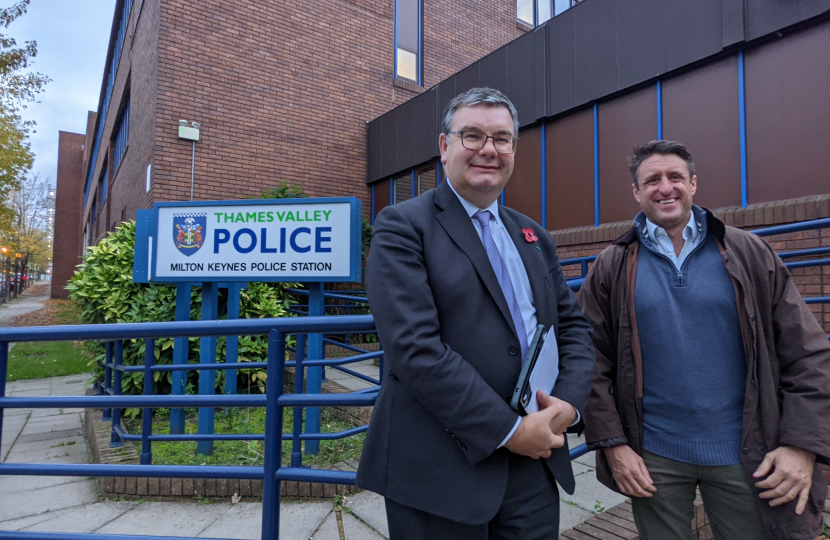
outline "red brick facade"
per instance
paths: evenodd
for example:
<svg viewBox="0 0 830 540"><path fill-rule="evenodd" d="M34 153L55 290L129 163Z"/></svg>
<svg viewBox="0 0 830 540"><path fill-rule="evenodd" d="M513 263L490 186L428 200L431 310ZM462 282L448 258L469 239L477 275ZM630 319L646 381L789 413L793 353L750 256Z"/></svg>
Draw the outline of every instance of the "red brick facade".
<svg viewBox="0 0 830 540"><path fill-rule="evenodd" d="M84 135L59 131L57 184L56 191L56 212L55 216L53 261L62 261L60 265L54 263L53 268L51 295L54 298L68 298L68 292L64 288L73 274L75 265L80 263L79 254L81 250L81 229L78 217L82 209L83 199L83 187L82 183Z"/></svg>
<svg viewBox="0 0 830 540"><path fill-rule="evenodd" d="M423 0L423 88L394 81L394 2L373 2L366 0L323 0L310 4L279 0L201 1L146 0L132 4L87 200L80 221L81 242L94 244L121 221L134 218L137 209L152 207L153 202L190 199L192 143L176 136L179 119L201 123L201 140L195 144L194 200L238 199L259 194L262 189L285 183L302 186L309 196L358 196L363 202L364 213L369 214L372 196L366 182L366 123L522 34L516 24L515 3L490 0ZM129 142L120 164L114 164L114 140L127 100L130 104ZM87 129L80 190L85 188L96 126L93 112ZM106 169L110 185L102 202L97 183ZM56 257L55 266L69 264Z"/></svg>
<svg viewBox="0 0 830 540"><path fill-rule="evenodd" d="M368 213L370 192L365 185L365 123L413 96L414 92L393 84L394 2L326 0L309 5L290 2L179 2L147 0L132 10L122 56L103 133L113 133L128 85L131 105L130 144L118 171L110 169L111 189L91 241L98 238L121 220L134 217L136 209L149 207L153 201L189 200L192 143L177 138L178 119L200 122L202 136L195 149L194 200L243 198L280 183L301 184L308 196L360 196ZM515 22L515 5L502 2L423 0L423 79L427 88L521 34ZM152 164L152 187L149 194L145 188L147 166ZM107 150L102 143L97 166L100 172ZM93 185L86 210L91 208Z"/></svg>

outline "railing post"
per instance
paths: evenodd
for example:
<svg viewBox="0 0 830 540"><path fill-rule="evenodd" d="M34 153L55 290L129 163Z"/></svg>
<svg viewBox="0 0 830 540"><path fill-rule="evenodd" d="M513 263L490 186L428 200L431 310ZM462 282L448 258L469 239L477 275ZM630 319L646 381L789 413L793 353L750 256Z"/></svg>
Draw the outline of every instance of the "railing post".
<svg viewBox="0 0 830 540"><path fill-rule="evenodd" d="M112 390L112 359L113 355L112 346L112 342L108 341L105 345L106 351L104 369L104 395L112 395L111 388ZM102 421L110 421L112 418L112 408L104 408L102 411Z"/></svg>
<svg viewBox="0 0 830 540"><path fill-rule="evenodd" d="M118 339L115 343L115 347L113 373L113 395L120 395L122 387L122 373L120 368L123 362L123 340ZM120 425L121 409L116 407L111 411L112 425L110 447L121 447L123 443L115 428Z"/></svg>
<svg viewBox="0 0 830 540"><path fill-rule="evenodd" d="M264 450L264 469L261 540L279 540L280 485L276 475L281 465L283 420L282 410L279 406L279 399L284 390L285 348L285 335L275 330L271 330L268 335L268 378L266 386L266 408Z"/></svg>
<svg viewBox="0 0 830 540"><path fill-rule="evenodd" d="M8 342L0 342L0 397L6 397L6 384L8 365L8 351L9 349ZM2 443L2 434L4 409L0 407L0 446Z"/></svg>
<svg viewBox="0 0 830 540"><path fill-rule="evenodd" d="M153 408L143 408L142 413L142 447L140 457L140 464L145 465L151 464L152 460L151 442L149 438L152 432L152 420ZM154 363L155 347L155 339L145 339L145 351L143 393L145 395L153 395L154 383L153 373L151 369Z"/></svg>
<svg viewBox="0 0 830 540"><path fill-rule="evenodd" d="M309 301L308 316L323 316L325 312L324 284L320 282L308 283L309 295ZM324 345L322 332L308 335L308 351L307 356L309 360L320 360L324 358ZM307 372L306 392L310 394L320 393L322 386L322 367L308 367ZM307 407L306 412L305 432L316 434L320 432L321 412L320 407ZM315 455L319 452L319 440L307 440L304 445L306 454Z"/></svg>
<svg viewBox="0 0 830 540"><path fill-rule="evenodd" d="M581 260L581 277L586 277L588 272L588 262L587 260L583 260L582 262Z"/></svg>
<svg viewBox="0 0 830 540"><path fill-rule="evenodd" d="M228 307L227 316L228 320L235 320L240 318L240 293L242 289L242 283L237 283L233 282L228 284ZM238 359L238 336L234 335L226 337L226 363L237 363ZM237 394L237 369L225 370L225 377L224 394Z"/></svg>
<svg viewBox="0 0 830 540"><path fill-rule="evenodd" d="M298 468L302 466L302 450L300 437L303 427L303 412L302 407L294 407L293 416L293 431L291 461L291 467ZM294 386L294 394L302 394L304 385L304 368L302 364L305 357L305 346L306 334L296 334L296 360Z"/></svg>
<svg viewBox="0 0 830 540"><path fill-rule="evenodd" d="M175 321L189 321L191 304L191 283L178 283L176 290L176 298ZM174 338L173 359L173 365L188 364L189 351L189 337ZM170 434L185 434L185 411L181 408L172 408L170 416ZM174 371L172 377L171 395L186 395L188 371Z"/></svg>
<svg viewBox="0 0 830 540"><path fill-rule="evenodd" d="M205 281L202 285L202 320L216 320L218 316L218 283ZM200 407L198 411L198 433L202 435L214 433L214 423L215 407ZM200 344L200 364L210 364L216 362L216 351L217 337L201 337ZM199 370L199 395L215 395L215 388L216 370ZM214 447L214 440L197 441L197 454L211 455Z"/></svg>

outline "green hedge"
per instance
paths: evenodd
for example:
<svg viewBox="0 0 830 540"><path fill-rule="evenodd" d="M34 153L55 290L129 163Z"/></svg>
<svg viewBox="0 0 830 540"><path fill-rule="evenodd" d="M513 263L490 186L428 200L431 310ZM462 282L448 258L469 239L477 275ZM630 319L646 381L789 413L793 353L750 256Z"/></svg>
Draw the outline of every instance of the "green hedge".
<svg viewBox="0 0 830 540"><path fill-rule="evenodd" d="M95 245L89 248L81 264L67 287L73 300L78 306L83 322L96 324L171 321L175 320L176 287L167 285L132 283L132 267L134 250L135 222L126 222ZM241 292L240 318L289 317L286 289L296 287L294 283L250 283L247 289ZM267 336L240 336L238 362L264 361L267 356ZM238 392L263 392L267 374L261 369L239 369L238 378ZM124 340L124 365L144 365L145 340ZM155 363L160 364L172 364L173 337L155 340ZM122 390L123 394L141 394L143 385L143 373L124 373ZM155 394L166 394L170 392L173 372L154 372ZM191 320L199 320L201 311L201 287L193 287L191 294ZM199 338L190 338L188 363L198 363L200 343ZM227 289L220 289L219 319L227 318ZM219 337L217 348L217 362L224 362L226 337ZM191 371L188 377L188 392L197 385L197 372ZM225 384L223 372L217 372L217 392L222 392ZM103 355L103 346L94 343L93 349L100 359ZM103 371L96 363L97 375L102 381Z"/></svg>

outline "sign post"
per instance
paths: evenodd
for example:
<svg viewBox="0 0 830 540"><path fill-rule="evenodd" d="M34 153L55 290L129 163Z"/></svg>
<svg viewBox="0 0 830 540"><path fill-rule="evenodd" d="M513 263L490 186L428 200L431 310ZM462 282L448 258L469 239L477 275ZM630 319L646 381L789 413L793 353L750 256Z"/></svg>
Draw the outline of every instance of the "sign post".
<svg viewBox="0 0 830 540"><path fill-rule="evenodd" d="M178 285L176 320L189 320L191 285L202 283L202 320L215 320L218 315L218 287L220 282L229 284L228 318L239 318L239 289L246 282L299 282L309 284L309 316L324 315L323 283L328 282L357 282L361 281L362 221L361 201L353 197L338 198L250 200L156 203L153 209L138 211L133 272L134 282L168 283ZM216 338L201 338L200 363L216 363ZM215 371L203 369L199 376L199 394L215 394ZM202 408L199 412L199 434L213 434L213 408ZM324 359L323 335L310 335L308 357L312 359ZM176 338L174 345L174 363L188 363L188 338ZM321 391L322 367L308 368L307 391L317 393ZM310 408L307 412L306 433L318 433L320 426L320 408ZM175 408L171 413L171 433L182 433L184 429L184 412ZM228 336L226 348L226 363L237 362L238 342L237 336ZM188 382L185 372L173 372L173 394L184 393ZM226 370L225 393L235 393L237 369ZM197 446L199 453L211 453L213 441L200 441ZM306 441L306 453L317 453L319 441Z"/></svg>

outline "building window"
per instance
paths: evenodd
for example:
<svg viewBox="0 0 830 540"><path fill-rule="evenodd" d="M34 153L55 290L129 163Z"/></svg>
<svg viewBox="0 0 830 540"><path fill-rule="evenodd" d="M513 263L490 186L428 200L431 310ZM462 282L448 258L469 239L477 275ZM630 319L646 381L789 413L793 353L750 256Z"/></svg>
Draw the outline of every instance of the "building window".
<svg viewBox="0 0 830 540"><path fill-rule="evenodd" d="M518 20L532 27L539 26L553 17L558 15L577 4L583 0L517 0L517 16Z"/></svg>
<svg viewBox="0 0 830 540"><path fill-rule="evenodd" d="M435 188L437 185L436 169L433 167L419 171L417 175L417 194L420 195L431 189Z"/></svg>
<svg viewBox="0 0 830 540"><path fill-rule="evenodd" d="M103 205L107 195L108 181L108 171L105 163L104 167L104 172L99 181L98 191L99 195L99 205Z"/></svg>
<svg viewBox="0 0 830 540"><path fill-rule="evenodd" d="M130 104L129 97L128 96L123 113L115 129L114 150L114 163L113 172L117 171L127 147L129 139Z"/></svg>
<svg viewBox="0 0 830 540"><path fill-rule="evenodd" d="M412 182L413 178L412 173L409 172L405 174L393 179L393 187L392 185L393 193L393 204L396 204L412 198L413 192L413 186Z"/></svg>
<svg viewBox="0 0 830 540"><path fill-rule="evenodd" d="M421 84L421 24L422 20L421 7L421 0L395 0L395 78L403 79L414 82L419 85Z"/></svg>

